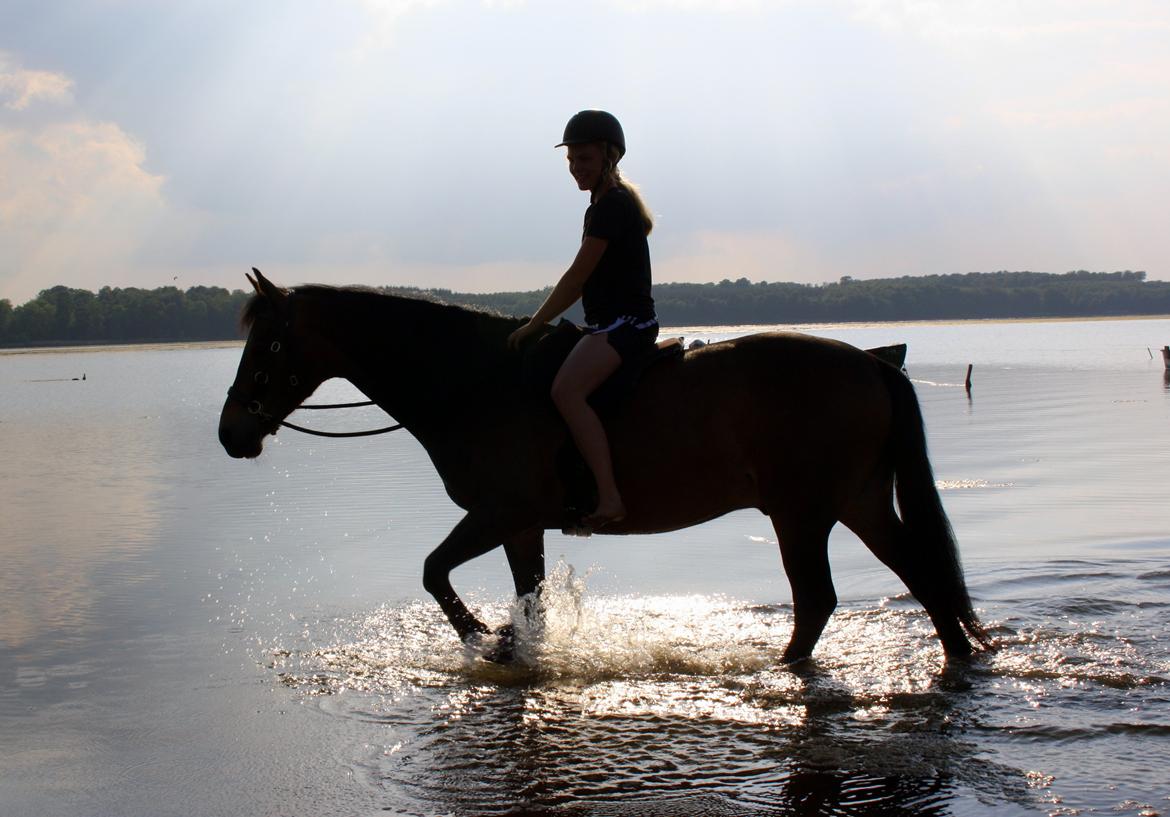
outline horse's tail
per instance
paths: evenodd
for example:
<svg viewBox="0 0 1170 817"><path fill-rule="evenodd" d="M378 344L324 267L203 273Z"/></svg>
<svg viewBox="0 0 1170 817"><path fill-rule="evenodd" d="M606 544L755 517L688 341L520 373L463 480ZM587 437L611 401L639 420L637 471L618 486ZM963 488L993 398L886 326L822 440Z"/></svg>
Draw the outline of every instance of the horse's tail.
<svg viewBox="0 0 1170 817"><path fill-rule="evenodd" d="M897 502L904 529L898 548L899 565L915 595L929 594L930 598L920 598L934 622L948 654L969 652L970 646L963 631L984 648L992 647L992 640L974 612L964 577L955 536L941 502L928 456L924 423L914 386L905 375L891 365L881 364L881 369L893 405L893 424L890 450L893 462Z"/></svg>

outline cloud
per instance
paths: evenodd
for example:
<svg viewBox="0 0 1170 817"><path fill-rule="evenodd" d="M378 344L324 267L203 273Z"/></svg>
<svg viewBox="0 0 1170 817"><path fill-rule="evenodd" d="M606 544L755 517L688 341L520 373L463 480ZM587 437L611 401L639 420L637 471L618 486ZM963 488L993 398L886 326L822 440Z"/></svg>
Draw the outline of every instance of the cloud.
<svg viewBox="0 0 1170 817"><path fill-rule="evenodd" d="M155 286L172 281L239 286L249 264L282 269L294 279L412 283L471 289L527 288L553 282L571 257L585 204L552 148L567 115L583 106L605 106L621 116L632 146L626 165L661 218L652 240L656 280L814 279L991 268L1145 268L1156 278L1170 274L1170 251L1157 221L1170 177L1170 60L1165 33L1170 13L1162 0L932 2L928 0L642 0L571 3L566 0L362 0L292 7L263 0L242 12L228 4L171 4L167 15L138 15L136 4L101 4L110 38L66 22L94 16L32 10L29 21L0 17L31 50L0 60L0 247L0 297L27 298L51 284ZM36 38L58 22L70 37Z"/></svg>
<svg viewBox="0 0 1170 817"><path fill-rule="evenodd" d="M60 283L79 285L100 276L116 282L166 208L161 190L163 179L144 170L144 148L116 125L79 120L27 129L0 128L0 166L4 167L5 184L0 189L0 244L5 245L9 277L3 282L5 295L14 294L21 301L43 288Z"/></svg>
<svg viewBox="0 0 1170 817"><path fill-rule="evenodd" d="M16 78L3 87L14 89L5 105L16 113L8 117L10 124L0 125L0 245L5 248L4 267L0 271L0 296L20 303L51 285L91 286L94 279L117 285L133 272L138 252L173 218L163 194L164 178L146 169L145 147L116 123L91 120L66 104L50 122L39 116L27 122L22 115L33 100L50 99L68 103L72 81L66 76L20 69L7 57L4 76Z"/></svg>
<svg viewBox="0 0 1170 817"><path fill-rule="evenodd" d="M1098 0L1036 0L1022 5L1016 0L981 0L977 3L936 0L849 0L854 19L890 31L907 32L930 39L956 41L961 40L984 41L990 40L1025 41L1055 37L1087 35L1094 38L1125 33L1170 31L1164 3L1159 0L1130 0L1124 3Z"/></svg>
<svg viewBox="0 0 1170 817"><path fill-rule="evenodd" d="M454 9L458 17L480 9L490 12L513 12L527 5L527 0L350 0L363 10L368 21L366 33L352 53L364 58L395 43L398 29L407 18L425 11L434 11L441 8L448 10Z"/></svg>
<svg viewBox="0 0 1170 817"><path fill-rule="evenodd" d="M369 21L369 28L364 38L356 50L357 54L364 55L374 51L392 41L396 30L404 18L417 11L436 7L448 0L356 0L357 4L365 13Z"/></svg>
<svg viewBox="0 0 1170 817"><path fill-rule="evenodd" d="M657 12L726 12L761 11L776 8L777 0L767 3L763 0L611 0L611 5L622 11L638 13Z"/></svg>
<svg viewBox="0 0 1170 817"><path fill-rule="evenodd" d="M384 26L391 26L413 11L438 5L443 0L358 0L359 5L365 10L372 20Z"/></svg>
<svg viewBox="0 0 1170 817"><path fill-rule="evenodd" d="M42 100L50 102L67 103L72 101L73 81L63 74L48 71L26 70L17 65L10 55L0 51L0 103L5 108L12 111L23 111L33 103Z"/></svg>

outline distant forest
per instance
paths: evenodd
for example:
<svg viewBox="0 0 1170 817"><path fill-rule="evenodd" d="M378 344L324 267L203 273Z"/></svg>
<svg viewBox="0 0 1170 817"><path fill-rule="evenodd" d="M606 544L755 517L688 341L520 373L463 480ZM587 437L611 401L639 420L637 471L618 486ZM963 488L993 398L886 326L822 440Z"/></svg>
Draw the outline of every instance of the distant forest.
<svg viewBox="0 0 1170 817"><path fill-rule="evenodd" d="M654 295L660 320L665 325L789 324L823 322L1170 315L1170 282L1147 281L1145 272L1071 272L1063 274L1006 271L859 280L846 276L836 283L816 284L751 282L744 278L704 284L655 284ZM239 314L250 293L211 287L141 289L103 287L98 293L59 286L44 290L34 299L16 308L7 300L0 300L0 347L55 344L225 340L240 337ZM473 306L516 316L531 315L551 290L482 294L456 293L448 290L389 287L384 291ZM567 316L581 321L579 303Z"/></svg>

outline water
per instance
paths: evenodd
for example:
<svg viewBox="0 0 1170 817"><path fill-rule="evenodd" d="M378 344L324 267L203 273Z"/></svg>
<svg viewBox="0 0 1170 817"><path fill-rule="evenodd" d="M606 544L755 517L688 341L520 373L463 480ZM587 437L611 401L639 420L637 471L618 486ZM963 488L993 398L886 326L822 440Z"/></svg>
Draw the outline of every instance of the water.
<svg viewBox="0 0 1170 817"><path fill-rule="evenodd" d="M840 604L811 664L792 671L776 663L791 627L790 596L768 519L749 511L662 537L549 537L546 630L523 635L516 667L487 665L461 646L420 585L422 559L459 518L419 446L404 433L362 440L318 440L283 431L256 463L229 460L214 440L217 415L240 349L198 347L0 355L0 777L0 815L614 814L1170 814L1170 514L1166 500L1170 395L1161 364L1146 351L1170 341L1170 320L809 327L863 346L907 341L943 499L959 537L973 598L1002 647L967 668L946 669L928 621L894 578L846 531L834 531L831 551ZM515 617L503 555L494 552L455 571L455 587L493 624ZM307 419L337 429L384 424L376 410ZM328 383L318 397L332 401L354 396L347 384ZM743 331L709 328L687 334L712 339ZM974 365L972 394L962 388L968 362Z"/></svg>

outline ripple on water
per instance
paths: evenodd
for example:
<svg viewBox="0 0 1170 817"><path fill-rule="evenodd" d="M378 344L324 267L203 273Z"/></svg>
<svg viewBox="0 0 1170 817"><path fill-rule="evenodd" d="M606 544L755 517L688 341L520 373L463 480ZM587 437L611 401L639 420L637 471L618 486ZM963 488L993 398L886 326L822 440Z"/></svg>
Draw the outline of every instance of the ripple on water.
<svg viewBox="0 0 1170 817"><path fill-rule="evenodd" d="M998 804L996 813L1028 813L1044 798L1057 803L1061 776L1036 770L1050 745L1057 765L1065 747L1170 736L1170 722L1164 718L1170 663L1156 627L1128 634L1118 623L1130 616L1154 616L1135 605L1089 596L1017 599L1008 618L988 619L1001 647L967 665L946 667L928 617L905 599L837 611L811 663L788 669L778 663L793 622L790 606L749 604L721 596L610 596L590 594L584 579L562 564L550 577L543 592L544 624L537 630L527 626L520 604L480 603L487 620L512 620L518 631L518 662L504 667L481 659L488 643L471 650L458 642L435 604L389 605L335 625L332 633L276 658L285 685L317 701L323 711L379 729L368 754L353 763L368 785L387 794L394 809L408 813L503 814L520 808L548 814L784 814L803 810L827 814L948 813L955 799L970 796ZM1037 569L1030 587L1115 580L1119 572L1079 564L1057 579ZM1023 745L1031 747L1020 767L998 761Z"/></svg>
<svg viewBox="0 0 1170 817"><path fill-rule="evenodd" d="M1017 785L1012 773L973 759L971 747L948 734L949 706L938 690L941 656L925 616L905 610L843 611L830 625L822 658L799 673L777 666L791 627L791 610L782 606L754 606L718 596L632 597L589 596L582 579L563 567L552 575L544 593L545 623L538 633L528 629L519 609L496 604L485 611L489 619L512 618L519 631L519 661L513 666L493 665L459 644L435 605L424 603L388 606L338 626L332 643L288 650L275 661L285 684L317 700L328 713L377 725L390 737L359 764L369 785L394 792L395 808L420 812L504 813L514 804L572 815L586 801L613 814L660 813L666 802L676 801L685 813L738 814L784 812L812 795L846 811L868 802L922 803L939 796L936 782L917 786L918 775L935 782L940 765L1002 793ZM925 734L903 728L905 720L931 723Z"/></svg>

